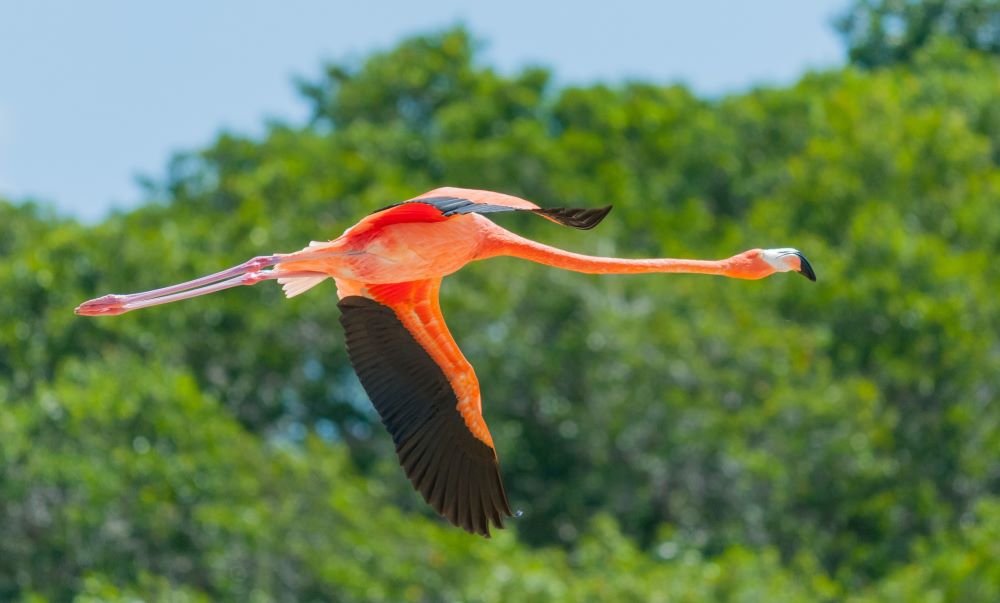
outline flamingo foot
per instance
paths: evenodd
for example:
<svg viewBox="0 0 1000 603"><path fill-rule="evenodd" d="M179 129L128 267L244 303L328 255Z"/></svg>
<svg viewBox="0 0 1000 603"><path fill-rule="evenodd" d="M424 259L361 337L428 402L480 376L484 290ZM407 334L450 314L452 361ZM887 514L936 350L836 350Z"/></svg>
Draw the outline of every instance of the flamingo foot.
<svg viewBox="0 0 1000 603"><path fill-rule="evenodd" d="M75 314L83 316L112 316L121 314L129 310L123 307L125 296L113 294L105 295L104 296L87 301L75 308Z"/></svg>

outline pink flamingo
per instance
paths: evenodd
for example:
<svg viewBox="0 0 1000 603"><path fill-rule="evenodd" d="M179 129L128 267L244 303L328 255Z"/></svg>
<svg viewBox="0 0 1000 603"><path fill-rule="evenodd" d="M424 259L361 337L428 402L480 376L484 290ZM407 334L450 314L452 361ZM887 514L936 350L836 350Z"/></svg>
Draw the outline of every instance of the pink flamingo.
<svg viewBox="0 0 1000 603"><path fill-rule="evenodd" d="M541 208L523 199L495 192L445 187L374 212L330 242L314 242L299 252L256 257L233 268L177 285L129 295L108 295L85 302L75 309L80 316L113 315L268 280L278 280L288 297L299 295L328 278L335 280L350 361L394 442L400 463L412 484L437 512L463 529L489 537L490 522L502 529L504 516L512 516L491 436L482 415L478 379L448 330L440 310L438 293L442 278L470 262L497 256L512 256L585 274L696 273L756 280L778 272L795 271L815 281L814 271L803 255L793 248L753 249L722 260L624 259L581 255L541 244L507 231L486 218L484 213L530 211L557 223L581 229L593 229L612 209Z"/></svg>

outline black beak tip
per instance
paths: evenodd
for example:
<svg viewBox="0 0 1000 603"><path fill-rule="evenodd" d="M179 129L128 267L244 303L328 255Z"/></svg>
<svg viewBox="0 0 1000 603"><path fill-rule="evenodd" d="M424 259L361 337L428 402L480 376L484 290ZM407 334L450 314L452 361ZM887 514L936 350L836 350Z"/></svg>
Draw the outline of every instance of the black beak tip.
<svg viewBox="0 0 1000 603"><path fill-rule="evenodd" d="M805 257L801 254L797 254L800 259L800 268L799 273L811 281L815 282L817 279L814 271L811 265Z"/></svg>

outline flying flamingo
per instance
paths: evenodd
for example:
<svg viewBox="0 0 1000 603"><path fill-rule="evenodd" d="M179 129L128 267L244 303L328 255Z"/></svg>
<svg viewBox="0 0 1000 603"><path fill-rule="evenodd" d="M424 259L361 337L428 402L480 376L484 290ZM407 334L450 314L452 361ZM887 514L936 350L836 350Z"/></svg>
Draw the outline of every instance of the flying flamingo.
<svg viewBox="0 0 1000 603"><path fill-rule="evenodd" d="M314 242L299 252L255 257L233 268L177 285L129 295L107 295L83 303L74 311L85 316L113 315L272 279L280 282L287 297L297 296L330 277L335 280L349 359L395 445L398 458L409 480L431 506L454 525L489 538L491 521L499 529L512 513L499 473L498 457L482 415L478 379L448 330L439 308L438 293L442 278L470 262L497 256L511 256L582 273L697 273L756 280L778 272L797 271L815 282L815 274L805 257L794 248L753 249L723 260L627 259L585 256L537 243L499 227L483 214L514 211L532 212L557 223L580 229L593 229L612 209L542 208L524 199L494 192L445 187L371 213L332 242Z"/></svg>

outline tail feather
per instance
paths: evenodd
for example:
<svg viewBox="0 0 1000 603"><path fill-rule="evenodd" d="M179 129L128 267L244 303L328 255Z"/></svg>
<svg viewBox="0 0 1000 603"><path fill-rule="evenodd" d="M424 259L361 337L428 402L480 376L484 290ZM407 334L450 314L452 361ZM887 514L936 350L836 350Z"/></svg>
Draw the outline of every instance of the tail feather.
<svg viewBox="0 0 1000 603"><path fill-rule="evenodd" d="M287 298L291 298L301 294L316 286L328 277L324 276L317 276L313 277L301 277L279 278L278 282L283 285L283 290Z"/></svg>

